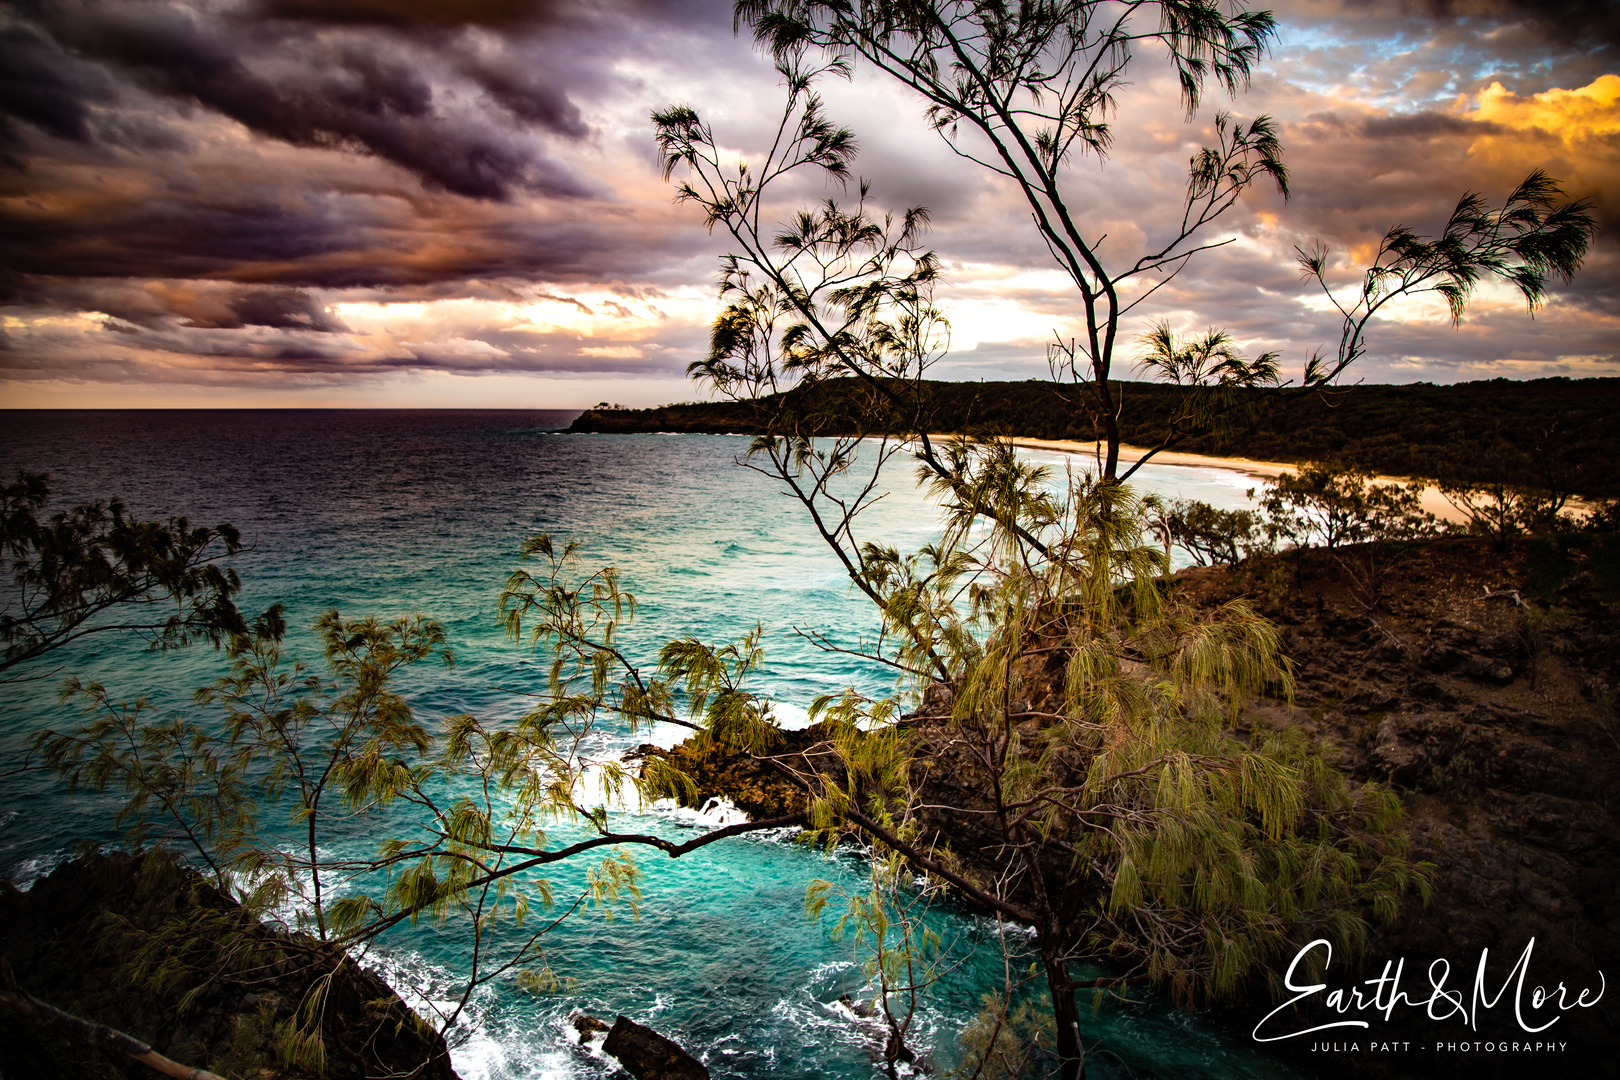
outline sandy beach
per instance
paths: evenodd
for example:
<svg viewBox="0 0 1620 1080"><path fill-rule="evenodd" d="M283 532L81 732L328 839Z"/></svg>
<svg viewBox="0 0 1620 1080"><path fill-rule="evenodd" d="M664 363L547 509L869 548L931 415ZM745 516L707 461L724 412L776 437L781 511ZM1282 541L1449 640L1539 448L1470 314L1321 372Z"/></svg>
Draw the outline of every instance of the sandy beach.
<svg viewBox="0 0 1620 1080"><path fill-rule="evenodd" d="M1297 470L1301 464L1263 461L1238 457L1221 457L1170 451L1156 453L1151 459L1150 464L1214 468L1236 471L1264 480ZM1098 458L1100 444L1095 442L1025 438L1013 438L1016 446L1078 455L1093 459ZM1424 510L1447 522L1462 522L1467 520L1434 486L1425 486L1422 491L1421 504ZM1121 465L1135 462L1148 452L1146 448L1121 444ZM1374 478L1376 482L1410 484L1412 478L1380 475Z"/></svg>

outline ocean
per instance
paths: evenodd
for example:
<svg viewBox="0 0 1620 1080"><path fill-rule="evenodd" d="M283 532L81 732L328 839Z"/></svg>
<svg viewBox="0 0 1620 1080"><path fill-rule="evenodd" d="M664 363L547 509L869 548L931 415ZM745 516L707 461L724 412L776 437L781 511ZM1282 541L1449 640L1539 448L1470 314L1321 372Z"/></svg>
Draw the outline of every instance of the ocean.
<svg viewBox="0 0 1620 1080"><path fill-rule="evenodd" d="M803 725L812 698L851 685L867 693L891 693L894 679L880 666L816 648L796 627L851 647L878 628L875 614L778 485L737 463L749 443L744 436L559 434L573 413L537 411L270 411L8 412L0 442L0 469L49 472L55 509L117 494L137 517L187 516L193 524L235 523L249 548L236 558L245 612L284 602L292 627L288 646L318 660L308 628L319 613L434 616L444 624L458 663L412 667L400 685L421 721L467 712L495 725L519 717L545 681L545 663L503 636L496 599L524 538L539 531L579 542L586 565L614 565L641 608L622 636L625 651L648 666L659 642L684 634L718 644L764 626L764 685L785 725ZM857 887L865 874L854 854L807 848L787 833L723 840L677 860L640 852L644 898L639 914L582 910L546 936L546 962L566 983L557 993L531 994L502 979L481 987L454 1035L453 1063L466 1080L610 1077L615 1064L579 1044L566 1018L575 1010L643 1021L699 1055L716 1078L864 1080L877 1074L881 1042L837 1000L866 985L854 944L805 914L805 887L817 878ZM63 676L103 682L116 697L148 696L158 711L192 710L191 691L223 673L224 659L205 644L158 655L134 640L102 634L51 656L29 681L0 689L0 874L26 885L85 843L115 843L111 797L67 792L49 774L20 769L31 733L76 722L56 693ZM1087 1021L1089 1077L1293 1077L1291 1069L1255 1052L1246 1036L1134 992L1132 1002L1105 1001ZM1025 965L1020 936L944 901L928 915L952 957L951 973L925 997L915 1040L941 1072L960 1058L956 1035L1004 976L1004 945ZM470 939L463 926L425 921L393 930L368 958L420 1010L452 997ZM900 467L890 492L864 519L872 538L914 549L936 533L934 509ZM1233 470L1148 465L1139 475L1140 488L1238 508L1257 481ZM683 840L728 818L665 807L622 807L615 823ZM686 732L668 729L608 736L601 753L620 753L646 741L672 746ZM367 852L381 836L372 825L333 842ZM1086 464L1049 451L1027 452L1058 471ZM560 897L581 883L579 867L552 874Z"/></svg>

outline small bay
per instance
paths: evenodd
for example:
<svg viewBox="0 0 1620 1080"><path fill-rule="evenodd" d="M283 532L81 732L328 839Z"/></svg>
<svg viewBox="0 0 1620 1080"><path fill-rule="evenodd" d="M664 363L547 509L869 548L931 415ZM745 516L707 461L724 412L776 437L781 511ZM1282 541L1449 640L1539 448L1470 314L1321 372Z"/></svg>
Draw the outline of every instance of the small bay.
<svg viewBox="0 0 1620 1080"><path fill-rule="evenodd" d="M540 531L580 542L583 566L614 565L642 607L623 637L627 653L649 666L658 642L681 634L721 643L762 624L768 663L763 681L783 722L797 727L813 697L850 685L878 695L894 688L884 669L816 648L793 628L813 629L848 647L877 630L875 614L776 483L738 464L749 443L743 436L564 435L568 412L263 411L11 412L0 445L0 467L50 473L54 509L118 494L138 518L184 514L195 524L235 523L249 548L236 559L246 612L285 602L295 651L316 661L307 627L323 609L390 618L419 611L443 621L458 662L452 670L421 664L401 684L422 721L467 711L495 724L519 716L544 684L545 664L503 637L497 595L525 537ZM639 917L582 910L547 937L550 966L575 982L558 994L530 995L496 982L478 993L454 1060L466 1079L610 1076L609 1063L574 1046L568 1012L627 1013L699 1053L717 1078L862 1078L877 1075L870 1038L835 1001L864 985L850 944L804 916L805 886L816 877L857 884L859 862L770 835L724 841L677 860L641 853L645 898ZM43 772L18 772L31 732L75 721L56 696L62 675L104 682L117 697L149 696L159 711L191 709L190 691L221 674L223 659L205 645L160 655L127 638L102 635L56 654L36 681L8 686L0 705L0 873L27 881L70 855L79 841L113 842L111 797L69 793ZM1145 999L1132 1005L1105 1001L1090 1023L1091 1076L1241 1077L1294 1075L1214 1024ZM931 918L962 963L926 1000L921 1039L943 1068L956 1060L955 1034L1002 979L1003 957L993 923L943 903ZM398 930L372 958L404 994L431 1001L450 995L467 938L462 927L424 922ZM934 535L935 513L902 466L889 474L895 488L863 519L873 537L909 550ZM1254 480L1230 470L1146 466L1141 487L1234 508ZM707 825L690 813L630 806L620 812L640 830L686 838ZM681 737L673 729L609 736L608 753ZM374 847L384 823L354 829L338 841L358 852ZM1064 455L1032 450L1027 456L1063 470ZM553 874L562 897L583 871Z"/></svg>

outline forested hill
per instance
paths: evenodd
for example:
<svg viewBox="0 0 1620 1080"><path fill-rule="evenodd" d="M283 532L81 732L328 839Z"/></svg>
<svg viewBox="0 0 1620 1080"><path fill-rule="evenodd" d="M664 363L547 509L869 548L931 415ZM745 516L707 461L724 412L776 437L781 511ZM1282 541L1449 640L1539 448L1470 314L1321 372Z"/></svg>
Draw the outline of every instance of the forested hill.
<svg viewBox="0 0 1620 1080"><path fill-rule="evenodd" d="M1553 378L1529 381L1493 380L1449 385L1361 385L1334 392L1326 400L1312 392L1296 390L1251 391L1225 430L1181 439L1173 448L1178 451L1290 462L1338 459L1391 475L1447 476L1472 482L1550 483L1593 497L1620 497L1620 378L1584 379ZM926 383L932 430L937 432L994 433L1032 438L1092 440L1097 435L1090 415L1049 381ZM570 432L759 433L758 412L751 405L723 402L682 404L642 410L600 409L586 411L571 425ZM1124 441L1135 446L1155 446L1179 397L1179 388L1156 383L1116 383L1122 403L1121 424ZM814 401L800 400L807 412L824 410L831 392L822 387Z"/></svg>

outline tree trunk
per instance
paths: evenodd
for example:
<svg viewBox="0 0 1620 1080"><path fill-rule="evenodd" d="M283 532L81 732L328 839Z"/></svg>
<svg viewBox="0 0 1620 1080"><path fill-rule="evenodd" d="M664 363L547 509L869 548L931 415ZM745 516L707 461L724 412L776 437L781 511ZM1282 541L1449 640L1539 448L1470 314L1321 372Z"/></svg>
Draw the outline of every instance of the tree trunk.
<svg viewBox="0 0 1620 1080"><path fill-rule="evenodd" d="M1052 1000L1056 1030L1056 1051L1059 1059L1061 1080L1084 1080L1085 1051L1080 1037L1079 1014L1074 991L1069 982L1066 961L1054 951L1042 950L1042 958Z"/></svg>

